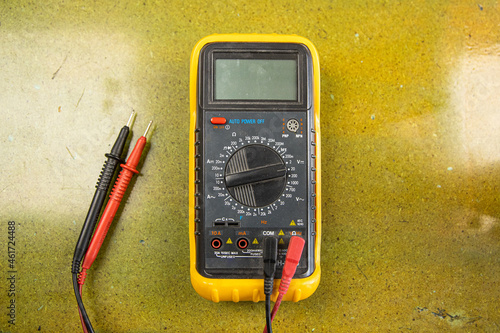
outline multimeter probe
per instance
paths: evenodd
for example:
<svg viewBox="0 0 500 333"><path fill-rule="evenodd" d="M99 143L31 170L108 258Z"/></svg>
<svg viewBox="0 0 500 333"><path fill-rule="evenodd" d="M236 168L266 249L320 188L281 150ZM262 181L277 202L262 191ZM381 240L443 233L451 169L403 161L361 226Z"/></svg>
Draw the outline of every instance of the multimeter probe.
<svg viewBox="0 0 500 333"><path fill-rule="evenodd" d="M136 169L139 162L147 141L146 137L152 123L150 122L143 136L139 138L135 146L126 163L120 165L122 169L111 193L110 198L104 210L98 225L90 242L86 251L85 258L82 265L82 270L79 274L77 281L78 287L75 286L75 292L79 307L84 332L94 333L93 328L84 307L81 298L82 287L84 283L87 274L86 271L90 268L96 257L100 249L129 184L134 174L139 172ZM101 209L91 205L92 212L97 211L96 219ZM75 262L72 268L78 271L79 265L79 261L78 266ZM74 284L77 273L72 270L73 274L73 280ZM114 173L115 168L109 179L109 184ZM111 170L106 170L108 175ZM119 136L120 143L123 140ZM100 190L104 191L104 187Z"/></svg>
<svg viewBox="0 0 500 333"><path fill-rule="evenodd" d="M130 128L136 112L132 112L126 125L121 130L110 152L104 155L108 158L103 166L100 176L96 185L96 189L90 206L75 248L71 271L72 273L74 290L78 305L83 327L91 325L82 301L78 283L78 275L80 271L80 264L89 246L91 236L93 232L110 186L117 169L122 160L122 155L130 132Z"/></svg>
<svg viewBox="0 0 500 333"><path fill-rule="evenodd" d="M146 136L150 128L152 122L150 122L143 136L139 138L132 152L127 160L126 164L121 164L122 169L118 178L115 184L109 200L103 213L100 221L96 229L82 265L82 274L79 283L83 284L86 272L92 265L100 249L109 229L127 188L134 174L140 173L136 169L147 141Z"/></svg>

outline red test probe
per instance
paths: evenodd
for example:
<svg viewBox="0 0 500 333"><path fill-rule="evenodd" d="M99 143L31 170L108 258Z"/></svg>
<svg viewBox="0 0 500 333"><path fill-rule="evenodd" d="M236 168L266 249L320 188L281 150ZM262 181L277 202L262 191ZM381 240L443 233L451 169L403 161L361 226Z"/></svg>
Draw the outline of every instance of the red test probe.
<svg viewBox="0 0 500 333"><path fill-rule="evenodd" d="M271 323L274 318L280 306L282 300L288 289L292 279L295 274L297 266L299 263L303 250L306 241L302 238L297 236L292 236L289 244L286 256L284 267L283 267L281 280L279 288L279 293L273 308L271 315ZM268 333L267 326L264 329L263 333Z"/></svg>

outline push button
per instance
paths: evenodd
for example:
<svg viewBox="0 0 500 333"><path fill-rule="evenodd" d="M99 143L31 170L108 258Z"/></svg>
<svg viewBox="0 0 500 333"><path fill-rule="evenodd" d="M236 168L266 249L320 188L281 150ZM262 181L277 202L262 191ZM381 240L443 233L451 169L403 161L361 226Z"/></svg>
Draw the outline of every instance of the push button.
<svg viewBox="0 0 500 333"><path fill-rule="evenodd" d="M222 117L212 117L211 119L211 123L217 125L222 125L226 124L226 119Z"/></svg>

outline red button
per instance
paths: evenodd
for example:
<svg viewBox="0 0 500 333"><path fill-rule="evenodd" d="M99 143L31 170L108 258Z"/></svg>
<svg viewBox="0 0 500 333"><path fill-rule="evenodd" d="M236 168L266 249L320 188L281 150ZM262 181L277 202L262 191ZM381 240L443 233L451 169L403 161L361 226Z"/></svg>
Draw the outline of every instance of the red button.
<svg viewBox="0 0 500 333"><path fill-rule="evenodd" d="M211 119L211 123L213 124L217 124L222 125L226 123L226 119L222 117L212 117Z"/></svg>

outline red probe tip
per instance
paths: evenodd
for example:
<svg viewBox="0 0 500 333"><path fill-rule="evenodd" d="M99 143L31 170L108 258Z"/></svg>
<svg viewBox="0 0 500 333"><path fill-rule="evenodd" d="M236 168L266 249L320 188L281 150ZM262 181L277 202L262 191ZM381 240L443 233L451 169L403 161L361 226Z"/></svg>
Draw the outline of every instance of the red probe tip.
<svg viewBox="0 0 500 333"><path fill-rule="evenodd" d="M151 126L153 121L151 120L149 123L143 136L146 137L147 134Z"/></svg>

